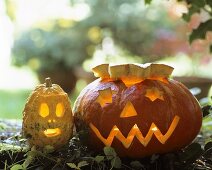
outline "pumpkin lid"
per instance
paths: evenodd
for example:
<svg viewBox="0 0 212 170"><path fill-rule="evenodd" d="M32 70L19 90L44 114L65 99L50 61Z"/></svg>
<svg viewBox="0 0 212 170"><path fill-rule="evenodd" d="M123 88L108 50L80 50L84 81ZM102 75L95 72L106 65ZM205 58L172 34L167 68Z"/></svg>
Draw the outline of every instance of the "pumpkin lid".
<svg viewBox="0 0 212 170"><path fill-rule="evenodd" d="M148 63L144 64L125 64L115 65L105 64L101 64L93 68L92 69L93 72L95 76L104 79L110 78L111 79L118 79L129 78L140 79L157 78L155 77L164 78L168 78L172 73L174 68L170 66L163 64L159 64Z"/></svg>

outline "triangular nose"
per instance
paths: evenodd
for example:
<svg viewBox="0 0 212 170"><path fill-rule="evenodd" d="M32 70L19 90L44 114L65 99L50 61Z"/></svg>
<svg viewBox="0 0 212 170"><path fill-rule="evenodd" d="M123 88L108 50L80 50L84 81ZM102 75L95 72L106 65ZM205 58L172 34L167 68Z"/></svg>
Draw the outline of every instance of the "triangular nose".
<svg viewBox="0 0 212 170"><path fill-rule="evenodd" d="M130 101L128 101L121 113L120 116L122 118L130 117L138 115L137 114L137 113L133 105Z"/></svg>

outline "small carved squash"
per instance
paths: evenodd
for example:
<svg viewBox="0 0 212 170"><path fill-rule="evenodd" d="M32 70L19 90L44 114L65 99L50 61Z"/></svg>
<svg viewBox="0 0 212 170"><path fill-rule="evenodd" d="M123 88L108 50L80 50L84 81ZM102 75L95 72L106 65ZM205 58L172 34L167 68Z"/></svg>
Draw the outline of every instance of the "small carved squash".
<svg viewBox="0 0 212 170"><path fill-rule="evenodd" d="M43 148L47 145L53 146L55 150L57 149L68 143L68 142L72 135L73 131L73 118L69 100L68 95L64 92L60 86L56 84L52 84L50 78L46 78L46 82L44 84L38 85L29 97L24 109L23 114L23 122L22 126L23 134L28 140L30 146L35 146L39 148Z"/></svg>
<svg viewBox="0 0 212 170"><path fill-rule="evenodd" d="M191 143L198 133L200 129L202 120L202 113L199 103L186 87L182 84L169 78L174 68L161 64L147 64L143 65L137 64L128 64L111 66L107 64L103 64L93 68L94 74L100 78L91 83L81 92L74 105L73 111L77 131L83 130L86 124L89 131L88 146L96 150L101 150L105 146L112 146L120 156L139 158L158 153L164 153L173 151L182 148Z"/></svg>

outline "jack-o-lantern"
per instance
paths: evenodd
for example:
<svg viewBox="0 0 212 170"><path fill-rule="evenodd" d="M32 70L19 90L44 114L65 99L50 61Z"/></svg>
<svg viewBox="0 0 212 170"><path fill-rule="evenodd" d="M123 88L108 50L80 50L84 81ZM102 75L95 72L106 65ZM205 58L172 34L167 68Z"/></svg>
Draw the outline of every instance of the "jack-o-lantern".
<svg viewBox="0 0 212 170"><path fill-rule="evenodd" d="M28 140L30 146L35 146L41 148L43 148L48 145L53 146L55 150L59 148L67 143L72 135L73 129L73 118L69 100L68 96L58 84L52 84L50 78L47 78L45 83L37 86L29 97L24 109L23 114L23 124L22 126L23 134Z"/></svg>
<svg viewBox="0 0 212 170"><path fill-rule="evenodd" d="M111 66L107 64L103 64L93 68L94 74L99 78L87 86L81 93L75 102L73 110L76 128L78 131L83 129L85 123L89 131L88 146L100 151L105 146L112 146L120 156L124 156L138 158L144 157L156 153L163 153L173 151L181 148L191 143L198 133L200 129L202 120L202 114L200 106L196 99L184 85L176 81L169 78L174 68L161 64L144 64L146 65L133 64L117 65Z"/></svg>

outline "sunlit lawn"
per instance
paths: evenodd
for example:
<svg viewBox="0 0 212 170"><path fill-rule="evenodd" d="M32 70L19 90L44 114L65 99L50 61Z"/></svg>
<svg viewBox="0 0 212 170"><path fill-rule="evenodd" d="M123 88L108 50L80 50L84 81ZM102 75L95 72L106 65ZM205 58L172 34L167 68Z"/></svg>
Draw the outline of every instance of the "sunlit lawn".
<svg viewBox="0 0 212 170"><path fill-rule="evenodd" d="M24 107L25 103L30 92L30 91L25 90L19 91L6 91L0 90L0 118L17 119L23 118L22 117L22 111Z"/></svg>
<svg viewBox="0 0 212 170"><path fill-rule="evenodd" d="M29 96L31 92L30 90L26 90L10 91L0 90L0 120L1 118L14 119L21 119L22 117L22 113L23 109L28 97ZM73 93L71 96L72 99L70 99L71 101L72 107L74 102L74 101L76 98L77 94Z"/></svg>

